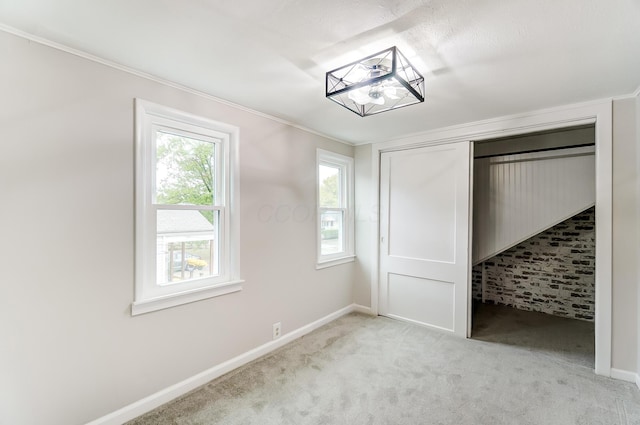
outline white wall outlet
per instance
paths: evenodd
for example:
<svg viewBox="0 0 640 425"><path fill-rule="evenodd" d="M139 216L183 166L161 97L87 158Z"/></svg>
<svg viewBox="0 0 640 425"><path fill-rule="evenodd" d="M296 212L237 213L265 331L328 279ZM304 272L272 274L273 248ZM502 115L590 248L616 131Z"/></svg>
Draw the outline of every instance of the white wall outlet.
<svg viewBox="0 0 640 425"><path fill-rule="evenodd" d="M281 335L281 322L278 322L273 324L273 338L274 340L280 337Z"/></svg>

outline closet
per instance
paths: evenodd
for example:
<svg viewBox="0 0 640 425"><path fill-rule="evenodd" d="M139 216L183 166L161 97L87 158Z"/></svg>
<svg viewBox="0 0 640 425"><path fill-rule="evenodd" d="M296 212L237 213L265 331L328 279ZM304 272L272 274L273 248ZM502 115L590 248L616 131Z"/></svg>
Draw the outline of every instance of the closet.
<svg viewBox="0 0 640 425"><path fill-rule="evenodd" d="M593 365L593 327L595 308L595 137L593 125L515 137L474 142L473 187L472 285L474 309L472 335L485 339L496 339L509 334L512 343L549 344L552 349L569 352L563 343L578 348L579 354L568 354Z"/></svg>

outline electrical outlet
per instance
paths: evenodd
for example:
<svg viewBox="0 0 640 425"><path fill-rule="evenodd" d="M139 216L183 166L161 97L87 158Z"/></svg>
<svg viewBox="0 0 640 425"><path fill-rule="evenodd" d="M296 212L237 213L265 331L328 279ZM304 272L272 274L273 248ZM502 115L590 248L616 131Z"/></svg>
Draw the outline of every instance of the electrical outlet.
<svg viewBox="0 0 640 425"><path fill-rule="evenodd" d="M280 337L281 335L281 322L278 322L273 324L273 338L274 340Z"/></svg>

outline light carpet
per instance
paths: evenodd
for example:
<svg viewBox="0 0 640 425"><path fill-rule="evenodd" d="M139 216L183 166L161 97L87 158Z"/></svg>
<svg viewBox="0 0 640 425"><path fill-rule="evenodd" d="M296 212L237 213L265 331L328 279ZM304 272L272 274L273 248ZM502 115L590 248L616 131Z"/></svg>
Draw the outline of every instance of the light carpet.
<svg viewBox="0 0 640 425"><path fill-rule="evenodd" d="M270 354L209 383L186 395L130 422L135 425L158 424L296 424L387 424L410 425L423 424L462 425L467 424L508 425L549 424L640 424L640 392L635 385L595 375L586 363L544 346L522 347L509 342L499 344L486 323L478 330L485 340L459 338L426 328L386 318L351 313Z"/></svg>

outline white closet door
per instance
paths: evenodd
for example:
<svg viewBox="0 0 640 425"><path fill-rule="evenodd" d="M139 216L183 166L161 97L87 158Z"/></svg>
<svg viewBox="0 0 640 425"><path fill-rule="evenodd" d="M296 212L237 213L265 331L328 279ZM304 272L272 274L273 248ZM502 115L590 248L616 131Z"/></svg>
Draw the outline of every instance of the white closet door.
<svg viewBox="0 0 640 425"><path fill-rule="evenodd" d="M386 316L408 321L448 331L466 337L470 331L470 300L468 296L470 281L470 187L471 145L469 141L383 153L381 158L380 231L380 313Z"/></svg>

